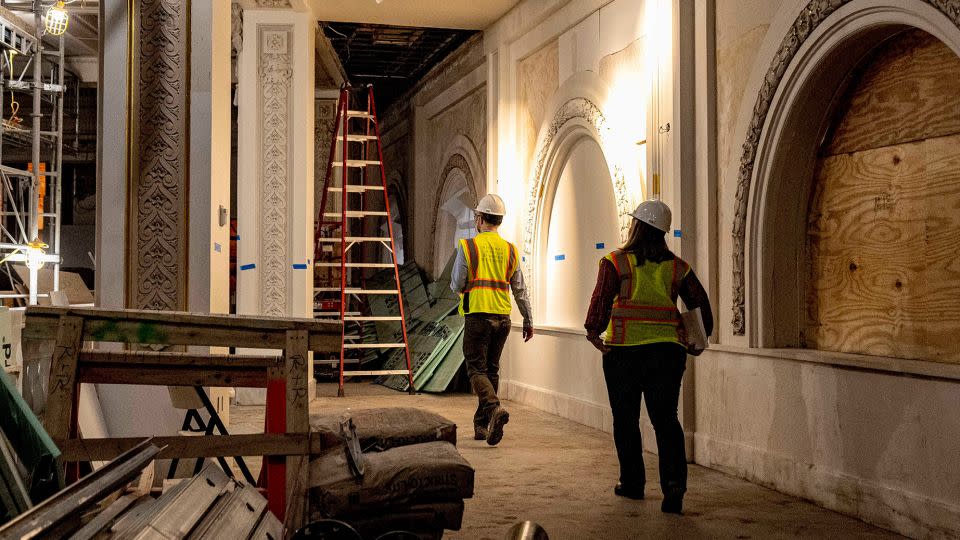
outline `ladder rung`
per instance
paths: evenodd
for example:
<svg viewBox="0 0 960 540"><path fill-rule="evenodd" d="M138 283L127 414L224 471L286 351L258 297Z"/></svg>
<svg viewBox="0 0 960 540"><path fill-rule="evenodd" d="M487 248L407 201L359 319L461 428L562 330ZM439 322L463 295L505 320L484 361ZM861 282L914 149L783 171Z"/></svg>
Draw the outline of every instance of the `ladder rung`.
<svg viewBox="0 0 960 540"><path fill-rule="evenodd" d="M374 370L372 371L344 371L343 374L345 376L370 376L393 375L408 375L410 371L406 370Z"/></svg>
<svg viewBox="0 0 960 540"><path fill-rule="evenodd" d="M374 166L378 166L382 163L377 160L353 160L347 159L347 167L359 167ZM343 161L342 160L338 161L333 161L332 166L337 167L342 167Z"/></svg>
<svg viewBox="0 0 960 540"><path fill-rule="evenodd" d="M393 294L398 294L398 291L394 289L372 289L346 288L343 293L350 294L382 294L386 295ZM341 292L340 287L315 287L314 292Z"/></svg>
<svg viewBox="0 0 960 540"><path fill-rule="evenodd" d="M315 311L313 315L334 316L339 317L341 312L337 311ZM345 315L349 316L354 315L361 315L361 312L346 312Z"/></svg>
<svg viewBox="0 0 960 540"><path fill-rule="evenodd" d="M372 216L388 216L389 214L385 211L350 211L348 210L346 214L348 218L356 218ZM326 217L336 217L338 218L342 216L342 214L338 212L325 212L323 215Z"/></svg>
<svg viewBox="0 0 960 540"><path fill-rule="evenodd" d="M393 264L389 263L348 263L342 264L338 262L318 262L314 264L318 267L341 267L341 266L349 268L393 268Z"/></svg>
<svg viewBox="0 0 960 540"><path fill-rule="evenodd" d="M352 134L348 134L347 137L348 142L363 142L377 140L376 135L366 135ZM342 140L342 129L337 135L338 142Z"/></svg>
<svg viewBox="0 0 960 540"><path fill-rule="evenodd" d="M348 185L347 189L348 193L361 193L366 191L375 190L382 190L384 189L382 185ZM328 191L337 192L342 192L342 187L330 187Z"/></svg>
<svg viewBox="0 0 960 540"><path fill-rule="evenodd" d="M407 346L403 343L363 343L359 344L343 344L344 349L365 349L388 348L404 348Z"/></svg>
<svg viewBox="0 0 960 540"><path fill-rule="evenodd" d="M386 237L346 237L346 241L355 243L358 242L390 242L392 238ZM318 239L319 242L324 243L340 243L342 238L336 237L323 237Z"/></svg>
<svg viewBox="0 0 960 540"><path fill-rule="evenodd" d="M357 110L348 110L346 116L356 118L368 118L372 119L373 115L369 112Z"/></svg>
<svg viewBox="0 0 960 540"><path fill-rule="evenodd" d="M343 319L347 321L399 321L403 319L399 316L348 316Z"/></svg>

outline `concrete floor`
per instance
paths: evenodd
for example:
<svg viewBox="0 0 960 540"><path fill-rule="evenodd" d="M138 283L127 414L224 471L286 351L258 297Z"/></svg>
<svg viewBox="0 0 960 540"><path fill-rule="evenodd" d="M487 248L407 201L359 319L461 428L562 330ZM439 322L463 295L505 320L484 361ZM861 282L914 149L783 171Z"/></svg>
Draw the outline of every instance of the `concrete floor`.
<svg viewBox="0 0 960 540"><path fill-rule="evenodd" d="M366 383L348 384L345 398L336 398L336 385L319 384L318 398L311 403L311 411L334 415L345 410L393 406L411 406L433 411L455 421L459 427L458 449L476 470L474 498L467 500L462 530L448 532L444 538L501 540L514 523L529 519L543 526L552 539L721 538L895 538L899 536L857 520L707 468L691 465L683 516L661 514L656 455L645 454L648 481L645 501L634 501L614 496L612 489L619 471L611 435L517 403L504 402L511 415L503 441L497 448L472 439L472 418L477 398L468 394L411 396ZM231 412L231 433L262 432L263 408L234 406Z"/></svg>

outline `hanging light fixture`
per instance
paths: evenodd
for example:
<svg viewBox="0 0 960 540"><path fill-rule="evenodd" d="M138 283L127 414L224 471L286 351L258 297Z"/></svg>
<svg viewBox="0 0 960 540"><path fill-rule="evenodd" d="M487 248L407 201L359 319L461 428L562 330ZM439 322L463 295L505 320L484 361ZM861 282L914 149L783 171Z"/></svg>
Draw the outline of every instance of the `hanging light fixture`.
<svg viewBox="0 0 960 540"><path fill-rule="evenodd" d="M63 0L59 0L49 7L45 16L45 27L46 33L56 36L63 35L67 30L69 19L69 15L66 11Z"/></svg>

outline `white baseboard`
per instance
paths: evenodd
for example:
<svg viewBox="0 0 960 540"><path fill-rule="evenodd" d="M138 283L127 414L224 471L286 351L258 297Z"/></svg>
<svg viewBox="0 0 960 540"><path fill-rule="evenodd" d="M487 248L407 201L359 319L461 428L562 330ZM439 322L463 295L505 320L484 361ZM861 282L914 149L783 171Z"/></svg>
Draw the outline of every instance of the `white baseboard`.
<svg viewBox="0 0 960 540"><path fill-rule="evenodd" d="M737 476L784 493L803 498L830 509L900 533L913 538L954 538L960 535L960 506L923 495L905 491L900 487L892 487L813 464L797 461L791 456L712 437L698 432L695 437L695 460L698 464ZM956 465L943 463L944 467Z"/></svg>

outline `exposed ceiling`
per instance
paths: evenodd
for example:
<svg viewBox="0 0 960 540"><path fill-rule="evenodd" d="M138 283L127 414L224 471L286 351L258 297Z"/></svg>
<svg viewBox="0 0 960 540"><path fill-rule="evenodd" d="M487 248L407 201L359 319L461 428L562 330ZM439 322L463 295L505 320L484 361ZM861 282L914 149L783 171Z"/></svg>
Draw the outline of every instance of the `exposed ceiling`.
<svg viewBox="0 0 960 540"><path fill-rule="evenodd" d="M419 81L429 70L472 36L476 31L431 28L328 22L320 23L325 35L329 39L341 62L348 78L354 86L373 84L376 94L378 112L382 112L400 95Z"/></svg>
<svg viewBox="0 0 960 540"><path fill-rule="evenodd" d="M74 0L67 2L66 9L70 17L67 31L64 37L64 49L66 57L96 57L98 53L98 28L99 0ZM7 9L7 13L19 19L19 26L25 30L32 32L34 27L33 0L1 0L0 7ZM49 0L43 0L41 3L43 14L54 1ZM54 36L45 36L44 41L55 47ZM2 16L4 10L0 10Z"/></svg>
<svg viewBox="0 0 960 540"><path fill-rule="evenodd" d="M519 2L519 0L306 0L319 21L330 21L420 27L482 30L500 18Z"/></svg>

